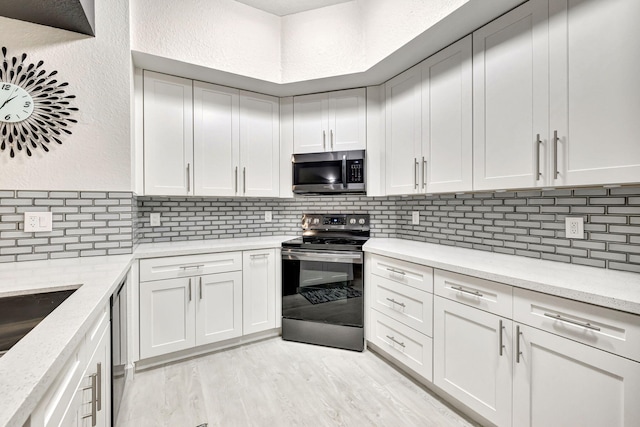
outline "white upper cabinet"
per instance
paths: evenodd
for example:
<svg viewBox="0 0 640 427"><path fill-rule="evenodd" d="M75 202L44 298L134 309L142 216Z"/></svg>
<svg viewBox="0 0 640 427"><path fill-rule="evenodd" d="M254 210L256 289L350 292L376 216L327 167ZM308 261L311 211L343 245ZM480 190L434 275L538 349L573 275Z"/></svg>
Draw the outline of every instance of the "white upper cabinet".
<svg viewBox="0 0 640 427"><path fill-rule="evenodd" d="M192 80L146 71L144 71L143 88L144 104L144 186L146 195L186 195L191 194L193 155L193 131Z"/></svg>
<svg viewBox="0 0 640 427"><path fill-rule="evenodd" d="M532 0L497 19L473 33L473 55L474 175L474 190L485 190L532 187L543 184L546 177L544 150L548 143L548 31L546 23L548 8L546 1Z"/></svg>
<svg viewBox="0 0 640 427"><path fill-rule="evenodd" d="M472 86L471 35L440 51L414 67L397 76L385 84L386 90L386 191L388 195L463 191L472 191Z"/></svg>
<svg viewBox="0 0 640 427"><path fill-rule="evenodd" d="M333 92L299 96L294 97L294 153L307 153L331 151L357 150L366 148L366 92L364 88L360 88Z"/></svg>
<svg viewBox="0 0 640 427"><path fill-rule="evenodd" d="M275 197L279 196L279 144L279 102L278 98L156 73L144 71L144 174L146 195L174 195Z"/></svg>
<svg viewBox="0 0 640 427"><path fill-rule="evenodd" d="M640 28L637 21L640 16L640 2L636 0L593 1L555 0L549 2L551 123L552 151L557 153L557 174L553 174L553 185L580 185L636 182L640 181L640 83ZM552 139L557 134L557 148Z"/></svg>
<svg viewBox="0 0 640 427"><path fill-rule="evenodd" d="M386 135L385 139L386 149L386 195L412 194L419 191L419 174L421 151L421 66L415 66L385 83L385 95Z"/></svg>
<svg viewBox="0 0 640 427"><path fill-rule="evenodd" d="M279 99L274 97L243 91L240 95L240 157L239 174L241 172L241 188L238 188L238 195L262 197L277 197L279 193Z"/></svg>
<svg viewBox="0 0 640 427"><path fill-rule="evenodd" d="M473 186L472 178L472 40L470 35L428 58L422 65L422 164L420 188L428 193L471 191Z"/></svg>
<svg viewBox="0 0 640 427"><path fill-rule="evenodd" d="M238 187L237 178L240 157L239 152L239 90L200 82L194 82L194 181L195 195L236 196Z"/></svg>

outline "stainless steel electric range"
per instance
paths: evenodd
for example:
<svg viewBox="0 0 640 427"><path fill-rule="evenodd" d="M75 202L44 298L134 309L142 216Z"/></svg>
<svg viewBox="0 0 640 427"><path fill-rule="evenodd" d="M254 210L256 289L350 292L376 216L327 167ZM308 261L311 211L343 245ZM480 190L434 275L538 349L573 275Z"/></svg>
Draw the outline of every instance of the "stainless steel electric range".
<svg viewBox="0 0 640 427"><path fill-rule="evenodd" d="M360 351L364 350L364 259L362 246L370 236L369 214L304 214L302 220L302 237L282 243L282 339Z"/></svg>

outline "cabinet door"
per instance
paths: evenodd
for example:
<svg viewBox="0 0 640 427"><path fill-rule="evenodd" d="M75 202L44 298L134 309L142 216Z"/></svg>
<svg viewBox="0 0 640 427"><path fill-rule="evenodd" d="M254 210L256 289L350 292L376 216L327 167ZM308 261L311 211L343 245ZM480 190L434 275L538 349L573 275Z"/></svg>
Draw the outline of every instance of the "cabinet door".
<svg viewBox="0 0 640 427"><path fill-rule="evenodd" d="M201 276L194 279L198 283L197 293L196 316L196 345L211 343L237 337L242 335L242 271L231 272Z"/></svg>
<svg viewBox="0 0 640 427"><path fill-rule="evenodd" d="M474 190L488 190L532 187L544 184L546 177L544 148L548 145L548 30L546 22L548 7L546 0L531 0L473 33L473 68ZM542 142L538 143L538 133Z"/></svg>
<svg viewBox="0 0 640 427"><path fill-rule="evenodd" d="M325 93L294 97L294 153L305 153L322 152L328 150L327 145L329 136L328 133L328 95Z"/></svg>
<svg viewBox="0 0 640 427"><path fill-rule="evenodd" d="M82 402L79 419L81 427L111 427L111 360L110 339L111 337L110 328L106 328L87 366L87 370L83 382L88 382L84 387L81 383ZM95 398L95 412L91 402ZM95 384L95 390L86 387L90 387Z"/></svg>
<svg viewBox="0 0 640 427"><path fill-rule="evenodd" d="M610 426L636 426L640 417L640 364L632 361L586 345L523 325L516 325L515 335L518 340L516 347L521 353L514 366L513 426L579 426L583 427Z"/></svg>
<svg viewBox="0 0 640 427"><path fill-rule="evenodd" d="M464 191L471 191L473 187L472 176L472 40L470 35L425 60L422 65L422 148L420 189L429 193Z"/></svg>
<svg viewBox="0 0 640 427"><path fill-rule="evenodd" d="M275 328L276 321L275 316L276 301L275 250L269 248L268 250L243 251L243 334L249 334Z"/></svg>
<svg viewBox="0 0 640 427"><path fill-rule="evenodd" d="M512 356L511 321L483 311L473 308L436 296L434 303L434 383L479 414L499 426L511 426L511 408L512 380L511 376Z"/></svg>
<svg viewBox="0 0 640 427"><path fill-rule="evenodd" d="M419 170L419 159L421 151L421 70L420 66L415 66L385 83L386 100L385 102L386 126L386 195L410 194L418 192Z"/></svg>
<svg viewBox="0 0 640 427"><path fill-rule="evenodd" d="M140 358L147 358L193 347L195 343L195 319L193 299L193 284L194 278L182 278L140 283Z"/></svg>
<svg viewBox="0 0 640 427"><path fill-rule="evenodd" d="M193 130L192 80L146 71L144 71L143 91L144 115L144 179L145 195L185 195L192 194Z"/></svg>
<svg viewBox="0 0 640 427"><path fill-rule="evenodd" d="M196 195L207 196L235 196L238 192L239 144L239 90L200 82L194 82L194 186Z"/></svg>
<svg viewBox="0 0 640 427"><path fill-rule="evenodd" d="M277 197L279 193L279 103L276 97L247 92L241 92L240 101L240 132L241 188L238 193L245 196L268 197Z"/></svg>
<svg viewBox="0 0 640 427"><path fill-rule="evenodd" d="M329 139L328 146L331 151L362 150L366 149L366 96L364 88L332 92L329 95Z"/></svg>
<svg viewBox="0 0 640 427"><path fill-rule="evenodd" d="M640 29L637 24L640 13L640 3L636 0L618 0L601 2L581 0L560 0L549 2L550 8L550 52L551 132L557 131L557 146L552 146L553 154L557 154L557 175L553 185L578 185L640 182L640 144L637 139L640 132L640 54Z"/></svg>

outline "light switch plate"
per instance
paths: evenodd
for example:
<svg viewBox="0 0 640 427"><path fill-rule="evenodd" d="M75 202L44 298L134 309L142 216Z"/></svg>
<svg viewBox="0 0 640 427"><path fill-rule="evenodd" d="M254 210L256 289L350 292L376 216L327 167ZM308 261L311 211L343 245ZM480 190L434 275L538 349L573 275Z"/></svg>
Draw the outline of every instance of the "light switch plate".
<svg viewBox="0 0 640 427"><path fill-rule="evenodd" d="M160 226L161 224L160 217L160 213L150 213L150 226L154 227L155 226Z"/></svg>
<svg viewBox="0 0 640 427"><path fill-rule="evenodd" d="M573 239L584 239L584 230L583 217L566 217L565 219L566 237Z"/></svg>
<svg viewBox="0 0 640 427"><path fill-rule="evenodd" d="M24 232L48 232L52 231L52 212L25 212L24 217Z"/></svg>
<svg viewBox="0 0 640 427"><path fill-rule="evenodd" d="M419 225L419 212L417 211L412 211L412 225Z"/></svg>
<svg viewBox="0 0 640 427"><path fill-rule="evenodd" d="M272 211L265 211L264 216L265 223L266 222L272 222L273 218L272 213Z"/></svg>

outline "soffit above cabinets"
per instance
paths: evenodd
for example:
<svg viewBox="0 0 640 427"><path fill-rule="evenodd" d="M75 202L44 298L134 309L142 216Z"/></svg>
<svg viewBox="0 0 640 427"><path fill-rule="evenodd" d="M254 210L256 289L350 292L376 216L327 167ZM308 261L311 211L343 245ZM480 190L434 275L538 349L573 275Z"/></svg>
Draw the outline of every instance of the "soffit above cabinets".
<svg viewBox="0 0 640 427"><path fill-rule="evenodd" d="M236 1L278 16L283 16L321 8L341 3L343 3L354 0L236 0Z"/></svg>
<svg viewBox="0 0 640 427"><path fill-rule="evenodd" d="M91 36L95 36L95 25L94 0L50 0L46 1L38 0L7 0L5 1L0 1L0 16L4 16L10 18L67 30Z"/></svg>

